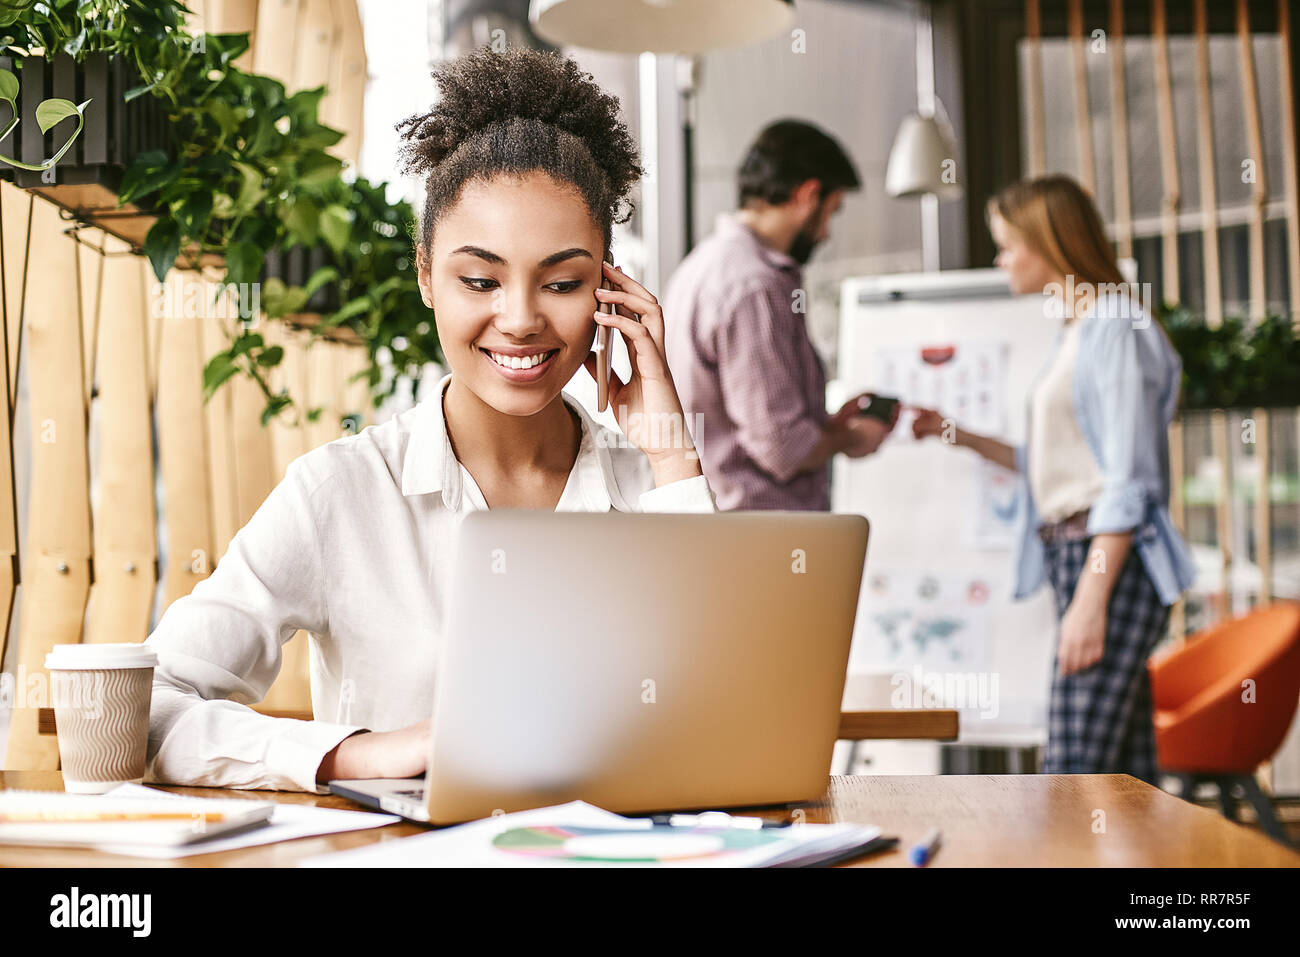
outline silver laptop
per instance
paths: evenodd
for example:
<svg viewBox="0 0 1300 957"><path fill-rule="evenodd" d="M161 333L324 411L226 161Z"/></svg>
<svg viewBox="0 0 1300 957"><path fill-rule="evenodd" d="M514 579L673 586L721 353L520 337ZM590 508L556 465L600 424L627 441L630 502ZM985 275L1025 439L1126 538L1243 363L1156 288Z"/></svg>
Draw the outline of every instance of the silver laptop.
<svg viewBox="0 0 1300 957"><path fill-rule="evenodd" d="M868 522L863 516L797 512L737 512L716 514L602 513L490 510L467 514L460 528L454 596L440 654L429 762L424 778L330 781L332 792L416 821L445 824L579 799L611 811L627 813L783 804L819 799L827 788L868 536Z"/></svg>

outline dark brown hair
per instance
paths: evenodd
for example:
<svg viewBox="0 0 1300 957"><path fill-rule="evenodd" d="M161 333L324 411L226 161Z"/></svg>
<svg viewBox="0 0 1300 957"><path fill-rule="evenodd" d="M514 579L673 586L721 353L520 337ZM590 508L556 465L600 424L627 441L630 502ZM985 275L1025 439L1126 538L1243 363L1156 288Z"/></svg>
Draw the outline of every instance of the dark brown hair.
<svg viewBox="0 0 1300 957"><path fill-rule="evenodd" d="M425 177L425 200L419 222L418 246L428 249L438 217L458 199L467 181L540 171L573 188L582 197L609 246L613 223L625 221L632 211L625 195L642 173L631 136L619 116L619 100L604 92L571 58L521 47L498 53L485 47L441 65L433 72L440 94L436 107L396 124L403 139L401 159L404 172Z"/></svg>
<svg viewBox="0 0 1300 957"><path fill-rule="evenodd" d="M837 140L813 124L793 119L784 119L772 123L763 129L748 149L738 169L738 205L743 208L754 198L773 204L785 203L797 187L811 178L820 183L819 199L837 190L856 190L861 186L858 173L847 153Z"/></svg>

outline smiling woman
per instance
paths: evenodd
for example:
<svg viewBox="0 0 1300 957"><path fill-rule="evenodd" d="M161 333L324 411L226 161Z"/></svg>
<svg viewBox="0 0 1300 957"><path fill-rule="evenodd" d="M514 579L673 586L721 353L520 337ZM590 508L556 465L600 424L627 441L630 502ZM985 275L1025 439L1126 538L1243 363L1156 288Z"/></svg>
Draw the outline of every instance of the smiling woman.
<svg viewBox="0 0 1300 957"><path fill-rule="evenodd" d="M613 226L626 206L626 193L641 171L628 131L618 117L618 104L567 58L523 49L500 54L483 49L446 65L435 73L441 96L435 109L401 122L405 171L425 177L425 195L415 253L421 293L434 312L444 355L453 372L445 393L446 425L457 455L492 504L551 505L559 500L574 460L582 427L559 393L580 366L596 371L590 351L598 321L626 332L635 358L630 382L612 384L611 395L621 425L635 412L682 420L681 407L663 356L661 313L654 296L616 270L608 270L613 292L599 290ZM641 446L661 477L668 480L696 474L674 449ZM601 301L615 304L619 315L595 317L592 307Z"/></svg>
<svg viewBox="0 0 1300 957"><path fill-rule="evenodd" d="M579 511L715 511L715 501L700 465L664 355L664 316L653 293L603 260L628 189L641 170L616 103L566 58L525 50L497 54L483 50L439 68L439 106L402 124L407 169L425 178L425 197L415 251L421 297L433 313L449 372L431 398L388 422L324 445L291 463L284 480L231 543L212 576L170 607L149 641L160 657L151 709L148 778L180 784L313 790L332 778L407 777L425 770L440 633L447 616L458 524L468 511L507 506ZM604 428L561 390L580 367L596 372L591 347L599 321L626 338L633 371L627 381L611 380L608 395L625 436ZM300 628L311 632L313 722L268 717L245 706L262 698L280 670L280 643Z"/></svg>

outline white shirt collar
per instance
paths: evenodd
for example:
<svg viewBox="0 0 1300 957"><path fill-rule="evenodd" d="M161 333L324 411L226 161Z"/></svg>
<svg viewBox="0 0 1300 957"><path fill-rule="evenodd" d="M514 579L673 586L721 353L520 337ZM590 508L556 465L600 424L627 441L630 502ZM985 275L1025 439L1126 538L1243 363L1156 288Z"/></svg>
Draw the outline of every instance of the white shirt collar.
<svg viewBox="0 0 1300 957"><path fill-rule="evenodd" d="M442 397L453 374L448 372L439 382L434 392L414 409L415 422L403 460L401 482L403 496L418 495L441 491L444 504L451 511L460 511L462 491L461 465L453 452L442 409ZM569 485L577 484L574 490L587 510L607 511L613 506L608 483L614 480L609 461L609 449L596 440L597 433L601 428L591 419L583 406L566 393L561 392L562 398L579 416L582 430L579 453L569 478Z"/></svg>

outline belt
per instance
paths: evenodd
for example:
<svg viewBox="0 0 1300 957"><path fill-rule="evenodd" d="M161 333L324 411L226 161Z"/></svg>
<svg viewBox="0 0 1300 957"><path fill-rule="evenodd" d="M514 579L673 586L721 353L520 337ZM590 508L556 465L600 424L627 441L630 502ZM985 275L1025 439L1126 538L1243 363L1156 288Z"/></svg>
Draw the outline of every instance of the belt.
<svg viewBox="0 0 1300 957"><path fill-rule="evenodd" d="M1083 540L1090 537L1087 527L1089 514L1087 509L1074 514L1059 522L1041 525L1038 531L1039 537L1046 544L1058 542Z"/></svg>

